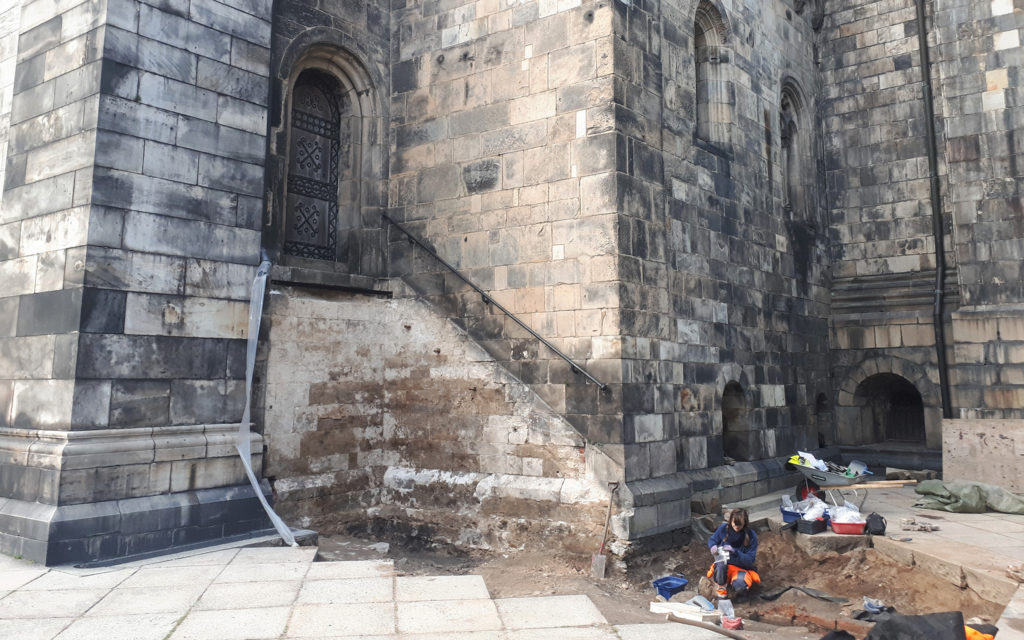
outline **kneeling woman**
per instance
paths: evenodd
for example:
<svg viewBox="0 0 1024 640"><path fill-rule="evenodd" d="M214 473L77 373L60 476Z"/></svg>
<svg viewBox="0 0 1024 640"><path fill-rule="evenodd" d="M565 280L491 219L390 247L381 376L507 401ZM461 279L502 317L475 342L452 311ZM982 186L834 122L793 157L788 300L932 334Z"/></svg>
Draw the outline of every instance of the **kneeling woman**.
<svg viewBox="0 0 1024 640"><path fill-rule="evenodd" d="M717 598L727 598L729 585L733 588L735 595L744 595L750 587L761 582L755 566L758 543L757 535L748 525L748 515L745 509L735 509L730 512L726 521L718 527L708 541L708 545L712 553L717 554L721 548L729 553L728 564L713 563L706 576L712 579L717 587Z"/></svg>

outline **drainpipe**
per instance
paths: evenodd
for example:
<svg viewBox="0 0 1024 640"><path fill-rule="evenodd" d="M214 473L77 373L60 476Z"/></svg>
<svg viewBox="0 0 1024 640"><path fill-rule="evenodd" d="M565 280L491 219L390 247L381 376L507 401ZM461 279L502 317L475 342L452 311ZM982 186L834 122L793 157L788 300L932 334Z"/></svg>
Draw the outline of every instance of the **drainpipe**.
<svg viewBox="0 0 1024 640"><path fill-rule="evenodd" d="M936 273L934 297L933 319L943 417L950 420L953 416L950 396L949 377L943 316L944 278L944 267L945 257L941 198L938 171L937 146L937 136L935 128L935 113L931 80L931 66L927 40L925 0L915 0L917 19L922 90L925 112L927 147L930 177L930 194L932 213L932 221L936 258Z"/></svg>

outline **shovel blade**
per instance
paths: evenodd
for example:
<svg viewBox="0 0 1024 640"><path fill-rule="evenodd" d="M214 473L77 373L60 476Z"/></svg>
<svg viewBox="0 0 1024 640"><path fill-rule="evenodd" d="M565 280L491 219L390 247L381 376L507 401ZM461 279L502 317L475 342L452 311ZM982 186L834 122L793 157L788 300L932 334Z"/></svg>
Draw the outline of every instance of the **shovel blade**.
<svg viewBox="0 0 1024 640"><path fill-rule="evenodd" d="M599 579L605 579L606 565L607 556L603 554L593 554L592 557L591 569L592 577Z"/></svg>

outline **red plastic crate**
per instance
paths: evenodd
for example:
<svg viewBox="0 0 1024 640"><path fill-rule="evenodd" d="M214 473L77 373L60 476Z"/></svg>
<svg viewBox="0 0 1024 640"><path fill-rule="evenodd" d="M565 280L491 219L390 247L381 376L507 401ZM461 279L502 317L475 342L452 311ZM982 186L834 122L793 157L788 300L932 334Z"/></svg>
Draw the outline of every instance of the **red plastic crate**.
<svg viewBox="0 0 1024 640"><path fill-rule="evenodd" d="M844 523L832 522L831 525L833 531L838 534L846 534L863 535L866 524L865 522L855 523Z"/></svg>

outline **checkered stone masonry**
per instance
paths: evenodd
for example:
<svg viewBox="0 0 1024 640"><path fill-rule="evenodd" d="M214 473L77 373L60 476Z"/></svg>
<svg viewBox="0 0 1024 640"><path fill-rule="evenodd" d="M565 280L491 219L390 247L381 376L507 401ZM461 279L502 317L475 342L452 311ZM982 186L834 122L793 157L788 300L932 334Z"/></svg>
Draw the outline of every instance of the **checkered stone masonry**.
<svg viewBox="0 0 1024 640"><path fill-rule="evenodd" d="M0 428L7 430L0 494L13 500L4 508L16 510L15 500L103 509L100 505L178 492L213 491L246 482L231 447L218 446L215 426L241 418L248 288L259 260L270 33L271 0L169 2L141 0L109 0L103 3L29 2L0 14L0 130L7 142L0 231ZM127 531L101 539L56 542L43 527L19 538L0 533L0 547L40 559L120 553L180 543L193 536L223 536L226 526L249 526L243 507L234 523L203 521L203 527L130 537ZM97 445L96 456L75 459L71 443L33 469L20 466L33 439L81 441L69 431L87 430L101 443L114 442L113 429L150 457L141 461ZM156 474L149 464L166 455L160 449L174 449L177 463ZM85 535L87 527L66 526L61 536ZM224 493L203 500L231 500ZM145 462L146 474L130 463ZM179 523L197 524L184 514Z"/></svg>

